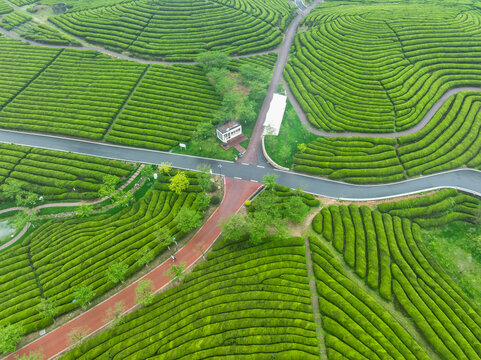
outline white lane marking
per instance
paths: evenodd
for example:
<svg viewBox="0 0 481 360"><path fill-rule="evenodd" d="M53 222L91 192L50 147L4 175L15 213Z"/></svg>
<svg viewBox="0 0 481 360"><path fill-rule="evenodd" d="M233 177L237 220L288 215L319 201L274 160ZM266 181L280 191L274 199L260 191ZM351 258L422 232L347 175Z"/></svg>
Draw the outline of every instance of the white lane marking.
<svg viewBox="0 0 481 360"><path fill-rule="evenodd" d="M249 166L249 164L245 163L241 163L242 165Z"/></svg>
<svg viewBox="0 0 481 360"><path fill-rule="evenodd" d="M257 167L261 168L265 168L265 166L257 165Z"/></svg>
<svg viewBox="0 0 481 360"><path fill-rule="evenodd" d="M238 179L242 180L243 179L239 177L235 177L233 178Z"/></svg>
<svg viewBox="0 0 481 360"><path fill-rule="evenodd" d="M259 181L251 179L250 181L253 182L259 183Z"/></svg>

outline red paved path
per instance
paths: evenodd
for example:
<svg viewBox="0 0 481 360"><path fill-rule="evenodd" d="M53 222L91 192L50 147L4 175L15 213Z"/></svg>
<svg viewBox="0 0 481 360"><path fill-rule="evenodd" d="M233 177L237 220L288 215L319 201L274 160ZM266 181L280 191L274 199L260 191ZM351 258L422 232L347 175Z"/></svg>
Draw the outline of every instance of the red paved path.
<svg viewBox="0 0 481 360"><path fill-rule="evenodd" d="M5 359L13 360L15 355L22 355L33 351L45 354L44 359L48 359L68 348L68 334L75 328L89 329L89 333L101 328L106 324L106 313L118 302L123 302L126 309L134 307L135 290L137 281L123 290L67 323L12 354ZM258 183L230 178L225 178L225 196L220 206L197 233L192 240L176 253L176 263L186 262L187 266L191 265L202 256L202 251L206 251L214 242L221 232L219 225L220 221L238 210L243 204L261 185ZM159 290L170 282L170 278L164 274L172 266L172 261L169 259L143 277L151 280L155 290Z"/></svg>

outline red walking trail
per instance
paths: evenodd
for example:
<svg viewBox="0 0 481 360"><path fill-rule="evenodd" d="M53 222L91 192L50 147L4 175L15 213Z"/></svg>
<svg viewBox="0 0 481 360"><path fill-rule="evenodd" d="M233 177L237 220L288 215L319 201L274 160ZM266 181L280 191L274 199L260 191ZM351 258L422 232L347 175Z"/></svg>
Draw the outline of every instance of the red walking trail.
<svg viewBox="0 0 481 360"><path fill-rule="evenodd" d="M5 358L13 360L15 355L19 356L33 352L44 354L44 359L48 359L66 350L69 346L68 334L74 329L88 329L89 334L100 329L107 324L106 318L108 311L113 308L115 303L122 302L127 310L135 306L135 291L138 281L84 313ZM225 196L220 206L191 240L175 254L175 263L186 262L187 267L195 263L214 242L221 233L220 221L239 210L246 200L260 188L262 184L230 178L225 178ZM147 278L151 280L155 290L159 290L170 282L170 277L165 274L173 264L170 258L139 280Z"/></svg>

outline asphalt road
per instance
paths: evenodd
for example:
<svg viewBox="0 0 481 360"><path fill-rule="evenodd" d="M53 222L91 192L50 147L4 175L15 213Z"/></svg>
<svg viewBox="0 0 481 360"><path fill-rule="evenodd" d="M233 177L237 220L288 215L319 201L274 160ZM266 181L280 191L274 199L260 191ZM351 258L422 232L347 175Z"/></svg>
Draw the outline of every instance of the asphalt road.
<svg viewBox="0 0 481 360"><path fill-rule="evenodd" d="M350 200L363 200L387 198L440 188L453 187L481 197L481 171L466 169L455 170L428 176L415 178L397 183L374 185L355 185L297 173L277 170L272 168L265 163L261 165L253 165L191 156L108 144L55 136L20 132L4 130L0 130L0 142L36 147L121 160L154 164L158 164L162 162L170 162L174 167L189 170L195 170L199 164L209 164L214 173L234 178L260 182L266 174L277 174L277 183L293 188L303 187L307 192L332 198Z"/></svg>

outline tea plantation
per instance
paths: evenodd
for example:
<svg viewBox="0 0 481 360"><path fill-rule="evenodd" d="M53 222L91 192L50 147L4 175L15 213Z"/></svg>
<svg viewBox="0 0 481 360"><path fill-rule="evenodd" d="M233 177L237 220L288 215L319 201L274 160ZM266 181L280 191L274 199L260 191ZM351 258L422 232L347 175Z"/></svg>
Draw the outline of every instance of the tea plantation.
<svg viewBox="0 0 481 360"><path fill-rule="evenodd" d="M346 264L371 288L377 290L385 300L395 299L439 356L444 359L479 359L481 355L481 314L472 302L434 260L421 241L420 227L440 226L456 220L472 221L480 203L478 199L460 194L453 190L447 190L429 196L379 205L376 210L363 206L332 206L323 209L313 222L314 229L323 235L343 257ZM323 315L324 327L327 332L326 345L333 358L341 354L350 358L362 359L385 358L385 353L390 351L381 341L389 329L377 318L362 318L361 314L370 308L375 312L381 311L377 304L363 297L337 267L331 266L327 272L336 282L325 281L326 269L319 269L329 260L322 247L314 249L321 257L314 256L320 301L320 308ZM412 341L403 334L397 344L392 343L393 336L388 336L391 343L399 350ZM418 351L403 354L401 358L428 358ZM347 316L339 315L342 310ZM352 317L355 322L348 321ZM357 331L362 331L361 337Z"/></svg>
<svg viewBox="0 0 481 360"><path fill-rule="evenodd" d="M481 19L481 12L471 5L432 3L350 5L338 2L328 2L315 9L303 22L306 30L298 34L295 41L294 52L286 68L285 78L312 125L331 132L355 132L386 133L408 129L417 124L437 100L449 89L462 86L479 86L481 82L481 68L478 60L481 50L481 31L478 25Z"/></svg>
<svg viewBox="0 0 481 360"><path fill-rule="evenodd" d="M171 236L181 236L176 226L176 216L183 207L196 208L197 191L196 177L190 179L191 186L179 196L172 192L162 190L167 184L158 183L139 200L127 208L118 208L105 214L93 215L87 218L74 217L65 219L54 219L45 221L27 234L21 241L0 252L0 325L9 324L21 325L25 334L44 328L52 322L52 318L45 318L37 308L42 298L46 298L53 302L57 310L57 316L73 310L80 305L74 302L74 289L84 286L90 287L95 296L100 296L116 285L107 277L107 271L113 263L121 263L127 267L126 277L133 274L144 266L140 258L148 256L150 260L164 251L172 241ZM162 229L168 230L170 236L160 239L157 233Z"/></svg>
<svg viewBox="0 0 481 360"><path fill-rule="evenodd" d="M161 58L167 60L180 61L193 60L199 52L209 50L220 50L233 54L243 54L259 52L273 48L280 44L292 7L288 1L270 0L260 2L251 0L219 1L208 2L196 0L168 1L160 1L154 2L142 0L143 1L129 1L114 5L76 11L69 12L49 19L53 23L74 35L117 51L127 51L136 56L147 58Z"/></svg>
<svg viewBox="0 0 481 360"><path fill-rule="evenodd" d="M397 138L358 138L354 137L342 138L335 137L331 138L320 137L308 145L306 151L295 153L293 168L298 171L306 172L355 183L379 183L396 181L419 175L425 175L457 168L467 167L481 170L481 136L479 131L481 124L481 120L479 110L481 106L481 97L479 92L461 92L449 98L426 126L420 131Z"/></svg>
<svg viewBox="0 0 481 360"><path fill-rule="evenodd" d="M61 359L127 358L198 359L215 358L306 359L323 357L327 352L327 359L480 359L481 313L433 259L421 241L421 227L438 226L457 220L473 221L475 209L481 204L478 199L450 190L444 191L403 201L383 203L372 209L365 206L346 205L325 207L313 219L313 228L323 237L310 236L309 241L316 287L310 291L308 283L308 260L303 238L272 239L255 246L244 241L220 240L207 257L207 261L198 265L182 284L156 296L153 304L125 316L120 324L89 340L64 355ZM323 330L317 329L311 299L318 299Z"/></svg>
<svg viewBox="0 0 481 360"><path fill-rule="evenodd" d="M136 168L135 164L69 153L32 148L6 144L0 144L0 185L9 180L16 180L22 183L22 187L43 197L45 201L85 199L93 199L98 197L98 192L103 182L103 178L108 174L114 175L120 178L122 183L133 173ZM4 194L0 192L0 204L6 201Z"/></svg>

